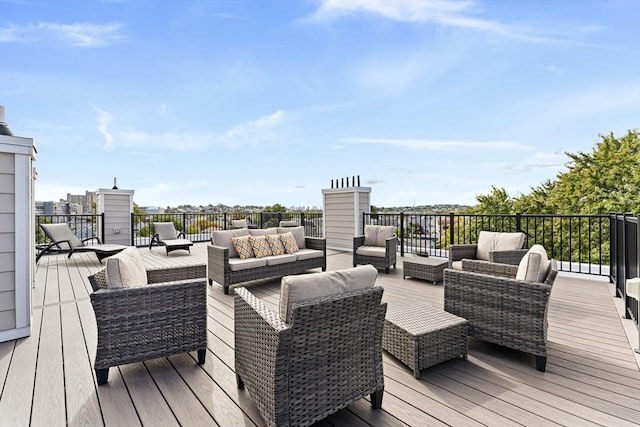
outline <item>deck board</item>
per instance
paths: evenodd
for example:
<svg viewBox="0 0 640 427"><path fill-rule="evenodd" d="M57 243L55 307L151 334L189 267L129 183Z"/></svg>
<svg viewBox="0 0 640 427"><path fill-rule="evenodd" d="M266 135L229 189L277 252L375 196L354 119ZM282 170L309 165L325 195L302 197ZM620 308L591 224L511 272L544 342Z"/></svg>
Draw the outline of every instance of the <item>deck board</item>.
<svg viewBox="0 0 640 427"><path fill-rule="evenodd" d="M0 424L13 426L42 425L93 425L120 426L150 425L265 426L249 392L237 389L234 370L233 296L224 294L220 285L207 286L208 312L208 351L205 365L197 365L195 353L178 355L111 368L108 385L97 387L92 366L97 338L95 320L89 298L91 290L87 277L102 267L93 253L79 253L69 258L64 254L44 256L39 262L32 296L34 303L32 336L0 344ZM640 371L612 295L612 286L595 277L560 274L552 291L549 310L549 354L546 373L536 371L533 356L471 339L468 361L453 360L422 371L420 379L415 379L411 370L384 352L385 391L382 410L372 410L368 399L361 400L319 422L315 426L365 426L516 425L617 426L638 425L640 418ZM377 284L384 287L383 302L412 298L443 308L443 286L411 278L402 279L402 259L389 274L379 273ZM206 263L206 244L195 244L190 251L176 251L167 255L163 247L139 248L147 268ZM278 310L279 279L247 283L247 287L271 309ZM351 267L351 255L328 250L328 270Z"/></svg>

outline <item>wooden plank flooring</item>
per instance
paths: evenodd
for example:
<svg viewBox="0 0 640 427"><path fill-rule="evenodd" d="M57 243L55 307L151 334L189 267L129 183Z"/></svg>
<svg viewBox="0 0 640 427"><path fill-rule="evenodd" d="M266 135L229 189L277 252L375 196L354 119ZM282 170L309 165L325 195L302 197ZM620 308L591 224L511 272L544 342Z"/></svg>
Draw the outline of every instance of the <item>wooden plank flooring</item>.
<svg viewBox="0 0 640 427"><path fill-rule="evenodd" d="M108 385L97 387L92 369L96 343L95 319L89 299L90 287L87 276L102 267L93 254L85 253L68 258L64 255L44 256L38 266L33 296L34 306L32 335L27 338L0 344L0 426L55 426L59 425L106 426L264 426L264 422L247 392L236 388L234 369L233 301L217 284L208 287L208 353L205 365L196 365L196 354L184 354L112 368ZM561 273L552 292L549 313L549 354L546 373L537 372L532 356L471 339L468 361L452 360L423 371L421 378L415 379L411 371L390 355L384 354L385 390L382 410L372 410L367 400L359 401L315 424L319 426L481 426L558 426L640 426L640 370L612 297L613 287L599 278ZM380 273L377 283L385 288L384 301L406 298L418 299L443 307L443 286L412 279L403 280L400 261L397 269L388 275ZM178 250L167 256L162 248L139 249L148 267L206 263L206 244L195 244L190 254ZM251 291L273 308L278 307L279 279L247 285ZM351 267L351 255L330 251L327 264L330 270Z"/></svg>

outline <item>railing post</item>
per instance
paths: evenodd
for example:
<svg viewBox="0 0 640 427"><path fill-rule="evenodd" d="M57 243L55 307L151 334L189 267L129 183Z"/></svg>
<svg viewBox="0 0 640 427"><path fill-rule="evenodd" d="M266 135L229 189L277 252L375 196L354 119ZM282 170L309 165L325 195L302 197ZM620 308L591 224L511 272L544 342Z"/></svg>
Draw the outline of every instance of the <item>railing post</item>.
<svg viewBox="0 0 640 427"><path fill-rule="evenodd" d="M454 243L454 234L455 236L454 229L454 215L456 215L452 212L450 212L449 217L449 245L455 244Z"/></svg>
<svg viewBox="0 0 640 427"><path fill-rule="evenodd" d="M401 256L404 256L404 212L401 212L400 215L400 252Z"/></svg>
<svg viewBox="0 0 640 427"><path fill-rule="evenodd" d="M134 226L135 217L133 212L131 212L131 246L136 246L135 243L135 239L134 232L135 224Z"/></svg>
<svg viewBox="0 0 640 427"><path fill-rule="evenodd" d="M305 226L306 222L305 221L305 213L303 212L302 211L300 217L301 221L301 225L304 226Z"/></svg>
<svg viewBox="0 0 640 427"><path fill-rule="evenodd" d="M100 225L101 223L100 238L103 243L104 242L105 230L105 213L103 212L100 214L101 218Z"/></svg>
<svg viewBox="0 0 640 427"><path fill-rule="evenodd" d="M263 213L261 210L260 215L260 223L258 228L262 229L263 227L264 222L263 217Z"/></svg>
<svg viewBox="0 0 640 427"><path fill-rule="evenodd" d="M521 222L522 215L519 211L517 214L516 212L516 232L520 232L522 231Z"/></svg>

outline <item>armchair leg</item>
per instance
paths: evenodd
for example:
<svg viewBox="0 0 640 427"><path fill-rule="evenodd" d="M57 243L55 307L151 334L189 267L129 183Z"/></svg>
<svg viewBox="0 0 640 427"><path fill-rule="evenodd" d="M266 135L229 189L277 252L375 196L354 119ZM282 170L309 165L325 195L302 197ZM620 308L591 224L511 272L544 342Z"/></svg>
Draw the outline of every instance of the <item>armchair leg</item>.
<svg viewBox="0 0 640 427"><path fill-rule="evenodd" d="M536 369L541 372L545 372L546 368L547 357L545 356L540 356L536 355L535 357L536 363Z"/></svg>
<svg viewBox="0 0 640 427"><path fill-rule="evenodd" d="M108 378L109 368L101 369L96 368L95 371L97 381L98 385L103 385L107 383L108 382Z"/></svg>
<svg viewBox="0 0 640 427"><path fill-rule="evenodd" d="M197 351L198 357L198 364L202 365L205 363L207 350L205 349L201 349Z"/></svg>
<svg viewBox="0 0 640 427"><path fill-rule="evenodd" d="M236 372L236 376L237 388L242 389L244 389L244 383L239 375Z"/></svg>
<svg viewBox="0 0 640 427"><path fill-rule="evenodd" d="M229 293L229 286L223 286L223 290L225 295L228 295Z"/></svg>
<svg viewBox="0 0 640 427"><path fill-rule="evenodd" d="M390 268L388 267L385 268L385 273L388 274L390 273Z"/></svg>
<svg viewBox="0 0 640 427"><path fill-rule="evenodd" d="M377 409L381 408L383 398L384 388L381 388L370 395L371 403L373 409Z"/></svg>

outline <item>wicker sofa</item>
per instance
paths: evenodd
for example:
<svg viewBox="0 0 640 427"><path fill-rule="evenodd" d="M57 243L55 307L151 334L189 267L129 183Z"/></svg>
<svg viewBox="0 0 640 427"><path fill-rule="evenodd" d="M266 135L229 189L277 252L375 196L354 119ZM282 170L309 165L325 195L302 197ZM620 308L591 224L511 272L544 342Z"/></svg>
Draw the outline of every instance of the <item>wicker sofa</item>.
<svg viewBox="0 0 640 427"><path fill-rule="evenodd" d="M356 268L309 275L288 276L282 279L279 313L270 309L245 287L235 288L234 308L235 346L235 368L238 387L247 389L268 426L306 426L318 421L356 401L368 396L374 409L381 407L384 389L382 354L382 333L387 304L381 302L383 288L375 285L377 270L371 266L361 266Z"/></svg>
<svg viewBox="0 0 640 427"><path fill-rule="evenodd" d="M107 267L88 277L93 290L90 296L97 324L97 346L94 366L97 382L100 386L108 382L109 367L137 362L184 352L197 351L199 365L205 362L207 346L207 300L206 296L205 265L197 265L144 270L143 265L141 274L146 276L146 284L130 286L126 284L113 284L113 263L120 260L112 257L107 260Z"/></svg>
<svg viewBox="0 0 640 427"><path fill-rule="evenodd" d="M547 352L547 313L550 294L558 271L556 260L546 260L546 252L542 260L534 259L534 255L525 255L518 266L494 263L480 260L463 260L462 270L444 269L444 307L446 311L468 320L468 335L472 337L535 355L537 370L544 372L546 368ZM531 274L524 270L533 270L538 269L538 273ZM530 251L534 251L538 245L534 245Z"/></svg>
<svg viewBox="0 0 640 427"><path fill-rule="evenodd" d="M295 227L260 229L242 229L213 231L212 236L212 244L208 245L207 270L207 277L210 285L215 282L223 286L224 293L228 294L230 285L256 280L298 274L314 268L321 268L324 272L326 268L326 239L308 237L304 236L304 226ZM274 255L259 258L253 257L241 260L231 240L236 237L285 234L290 231L294 236L299 250L293 253Z"/></svg>

